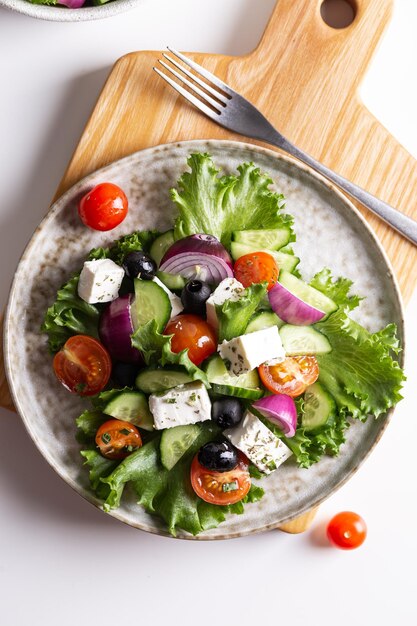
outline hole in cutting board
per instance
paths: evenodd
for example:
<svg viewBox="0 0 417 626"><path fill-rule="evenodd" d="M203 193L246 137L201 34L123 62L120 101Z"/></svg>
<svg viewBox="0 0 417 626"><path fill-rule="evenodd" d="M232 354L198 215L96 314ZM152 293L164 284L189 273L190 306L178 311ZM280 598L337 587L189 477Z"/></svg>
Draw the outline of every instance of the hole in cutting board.
<svg viewBox="0 0 417 626"><path fill-rule="evenodd" d="M329 26L336 29L342 29L347 27L354 21L356 13L356 9L353 3L346 0L324 0L321 5L320 10L321 16L324 22Z"/></svg>

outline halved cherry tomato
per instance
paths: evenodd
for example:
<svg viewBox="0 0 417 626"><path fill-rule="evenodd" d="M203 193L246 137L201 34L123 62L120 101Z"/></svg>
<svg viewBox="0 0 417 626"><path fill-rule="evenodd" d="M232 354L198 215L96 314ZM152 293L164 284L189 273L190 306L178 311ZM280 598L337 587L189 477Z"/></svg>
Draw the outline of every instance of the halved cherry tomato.
<svg viewBox="0 0 417 626"><path fill-rule="evenodd" d="M97 446L104 457L111 459L121 459L125 458L130 454L142 446L142 441L141 436L137 428L129 422L123 421L116 419L112 419L107 421L101 425L97 431L95 439Z"/></svg>
<svg viewBox="0 0 417 626"><path fill-rule="evenodd" d="M237 466L232 470L221 472L206 469L198 462L198 453L192 461L190 474L192 487L197 495L206 502L218 505L224 505L233 504L244 498L248 492L251 486L251 480L248 468L248 464L244 456L239 453Z"/></svg>
<svg viewBox="0 0 417 626"><path fill-rule="evenodd" d="M198 365L217 350L217 339L216 334L212 327L205 321L196 315L190 314L181 314L170 320L164 331L165 335L173 335L171 345L172 352L178 353L188 348L188 355L191 361L196 365Z"/></svg>
<svg viewBox="0 0 417 626"><path fill-rule="evenodd" d="M301 395L309 385L313 384L317 380L319 373L319 369L317 359L313 356L297 356L293 357L288 357L282 361L274 365L263 364L258 369L261 380L264 386L273 393L278 394L285 394L294 397Z"/></svg>
<svg viewBox="0 0 417 626"><path fill-rule="evenodd" d="M78 394L82 396L88 396L97 394L105 387L110 377L112 364L111 359L106 349L98 341L91 337L84 335L76 335L67 340L63 347L55 356L53 362L54 372L61 383L70 391Z"/></svg>
<svg viewBox="0 0 417 626"><path fill-rule="evenodd" d="M117 226L125 219L128 209L128 200L122 189L113 183L101 183L81 198L78 208L79 215L83 223L94 230L105 231L111 230Z"/></svg>
<svg viewBox="0 0 417 626"><path fill-rule="evenodd" d="M235 262L234 269L235 278L246 288L255 283L268 282L268 292L274 285L278 281L279 269L274 258L270 254L263 252L256 252L244 255Z"/></svg>
<svg viewBox="0 0 417 626"><path fill-rule="evenodd" d="M354 549L360 546L364 542L367 535L367 529L366 524L362 517L355 513L349 511L345 511L337 514L331 519L327 527L327 535L330 542L337 547L345 550Z"/></svg>

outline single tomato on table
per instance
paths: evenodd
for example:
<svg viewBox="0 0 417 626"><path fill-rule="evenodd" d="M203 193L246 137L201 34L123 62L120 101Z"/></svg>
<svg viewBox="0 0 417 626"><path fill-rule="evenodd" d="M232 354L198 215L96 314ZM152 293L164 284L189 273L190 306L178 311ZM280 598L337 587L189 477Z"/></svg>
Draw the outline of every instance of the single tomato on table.
<svg viewBox="0 0 417 626"><path fill-rule="evenodd" d="M142 441L141 436L138 430L135 426L128 422L116 419L112 419L107 421L101 425L97 431L95 439L96 444L103 456L109 459L117 460L126 458L130 454L142 446Z"/></svg>
<svg viewBox="0 0 417 626"><path fill-rule="evenodd" d="M327 527L327 536L330 542L337 547L346 550L358 548L365 541L367 534L367 528L364 519L359 515L350 511L343 511L334 516L330 521Z"/></svg>
<svg viewBox="0 0 417 626"><path fill-rule="evenodd" d="M92 337L85 335L75 335L67 340L63 347L55 356L53 362L54 371L59 381L70 391L78 394L82 396L90 396L99 393L106 385L110 377L112 366L111 359L107 351L101 343Z"/></svg>
<svg viewBox="0 0 417 626"><path fill-rule="evenodd" d="M207 322L196 315L192 314L180 314L168 322L164 332L165 335L173 335L171 343L171 348L173 352L178 353L187 349L190 360L196 365L198 365L217 350L217 339L215 331Z"/></svg>
<svg viewBox="0 0 417 626"><path fill-rule="evenodd" d="M197 496L206 502L218 505L227 505L236 503L243 499L247 494L251 486L251 480L249 472L247 458L239 452L237 465L234 469L226 471L218 471L210 470L201 465L198 459L197 453L192 462L190 476L193 489Z"/></svg>
<svg viewBox="0 0 417 626"><path fill-rule="evenodd" d="M258 369L259 375L264 386L273 393L278 394L284 394L292 397L296 397L302 394L308 386L313 384L317 379L319 375L319 368L317 360L314 356L297 356L286 358L282 361L272 365L263 364Z"/></svg>
<svg viewBox="0 0 417 626"><path fill-rule="evenodd" d="M94 230L105 231L111 230L117 226L125 219L128 209L128 200L122 189L113 183L101 183L95 187L85 195L81 199L78 206L78 213L83 223Z"/></svg>
<svg viewBox="0 0 417 626"><path fill-rule="evenodd" d="M255 283L268 282L268 291L274 286L278 279L279 269L274 258L270 254L263 252L254 252L241 256L235 263L233 271L236 279L246 288Z"/></svg>

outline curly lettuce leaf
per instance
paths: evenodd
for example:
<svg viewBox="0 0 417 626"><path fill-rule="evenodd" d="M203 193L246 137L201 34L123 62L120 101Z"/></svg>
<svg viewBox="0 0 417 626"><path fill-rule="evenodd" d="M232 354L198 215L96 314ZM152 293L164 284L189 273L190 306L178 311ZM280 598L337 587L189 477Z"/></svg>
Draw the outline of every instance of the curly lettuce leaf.
<svg viewBox="0 0 417 626"><path fill-rule="evenodd" d="M151 320L139 328L132 336L132 345L140 351L147 365L159 365L164 366L168 365L182 366L189 375L192 380L200 380L208 387L210 387L206 374L189 359L188 354L188 350L184 350L178 353L174 353L171 349L171 344L172 336L163 335L158 332L156 320Z"/></svg>
<svg viewBox="0 0 417 626"><path fill-rule="evenodd" d="M111 460L104 457L96 450L92 449L80 451L80 454L85 458L84 465L89 466L89 478L92 489L95 491L98 497L104 500L108 497L110 491L109 486L105 484L102 480L113 472L117 466L119 462L115 460Z"/></svg>
<svg viewBox="0 0 417 626"><path fill-rule="evenodd" d="M96 408L91 410L87 409L80 416L76 418L76 422L77 430L76 437L79 442L82 443L92 442L98 429L109 417L104 415L100 409Z"/></svg>
<svg viewBox="0 0 417 626"><path fill-rule="evenodd" d="M373 334L348 317L343 310L339 309L322 322L316 323L315 327L327 337L332 347L332 352L317 356L320 370L319 380L333 397L339 410L365 421L369 413L377 417L395 405L402 397L400 393L405 376L399 364L391 356L392 348L398 349L395 324L391 324L381 331Z"/></svg>
<svg viewBox="0 0 417 626"><path fill-rule="evenodd" d="M77 334L83 334L91 336L98 339L99 309L93 305L87 303L78 296L78 287L79 275L77 274L58 290L56 300L53 305L48 308L41 329L44 332L48 335L48 342L51 353L56 353L71 336Z"/></svg>
<svg viewBox="0 0 417 626"><path fill-rule="evenodd" d="M125 235L121 237L111 246L107 248L102 247L93 249L89 252L88 260L93 260L106 258L110 258L117 264L121 265L125 256L129 253L135 251L140 251L149 252L151 245L160 234L159 230L149 230L145 231L136 231L130 234Z"/></svg>
<svg viewBox="0 0 417 626"><path fill-rule="evenodd" d="M267 283L258 283L250 286L244 290L237 301L227 300L221 305L216 305L216 315L219 323L218 340L220 344L224 340L229 340L240 335L244 334L250 319L267 294Z"/></svg>
<svg viewBox="0 0 417 626"><path fill-rule="evenodd" d="M341 277L333 280L330 269L324 267L320 272L316 273L310 282L310 285L324 294L336 303L340 307L348 310L352 310L358 306L363 298L349 293L353 282L349 279Z"/></svg>
<svg viewBox="0 0 417 626"><path fill-rule="evenodd" d="M243 502L230 506L218 506L209 504L201 500L191 488L189 476L192 459L200 447L217 436L220 430L212 424L203 423L200 434L177 464L171 470L167 470L160 464L159 445L159 436L148 443L125 459L109 476L103 478L102 482L109 487L109 492L103 507L107 511L119 506L125 485L130 481L139 501L149 513L159 516L164 520L170 533L175 536L178 529L182 529L194 535L208 529L216 527L225 520L226 513L243 514L245 502L255 502L263 496L263 489L254 485Z"/></svg>
<svg viewBox="0 0 417 626"><path fill-rule="evenodd" d="M179 213L174 226L174 239L179 239L195 233L206 233L214 235L227 247L230 243L232 232L236 230L259 229L257 228L273 229L283 225L292 226L293 220L291 216L281 213L284 203L284 196L269 189L273 181L267 174L263 173L252 163L244 163L238 167L238 175L221 175L209 154L192 154L187 161L191 171L183 174L178 182L178 189L171 189L171 197L178 207ZM293 233L291 239L295 239Z"/></svg>

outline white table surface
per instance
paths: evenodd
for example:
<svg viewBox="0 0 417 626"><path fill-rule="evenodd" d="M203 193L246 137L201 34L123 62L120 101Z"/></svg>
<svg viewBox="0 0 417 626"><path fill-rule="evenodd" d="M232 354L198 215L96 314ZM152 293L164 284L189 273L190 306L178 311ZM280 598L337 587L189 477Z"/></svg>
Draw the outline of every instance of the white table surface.
<svg viewBox="0 0 417 626"><path fill-rule="evenodd" d="M415 362L417 293L407 310L409 379L403 400L379 445L359 472L323 505L310 532L296 536L273 532L226 542L200 543L169 540L139 532L98 511L65 485L41 457L15 414L1 410L0 473L0 585L2 626L96 624L104 626L124 623L201 625L218 624L313 624L347 626L356 623L413 625L417 623L415 598L416 522L417 514L414 392L417 382ZM245 54L257 44L275 0L144 0L140 8L107 20L75 24L41 22L0 8L0 137L1 187L0 214L0 305L4 305L12 275L23 248L48 206L113 61L125 53L139 49L162 49L167 43L179 48L233 54ZM394 18L361 91L366 104L417 158L417 89L415 80L417 1L397 0ZM365 516L370 531L366 543L357 551L345 552L323 546L323 524L339 510L354 510Z"/></svg>

